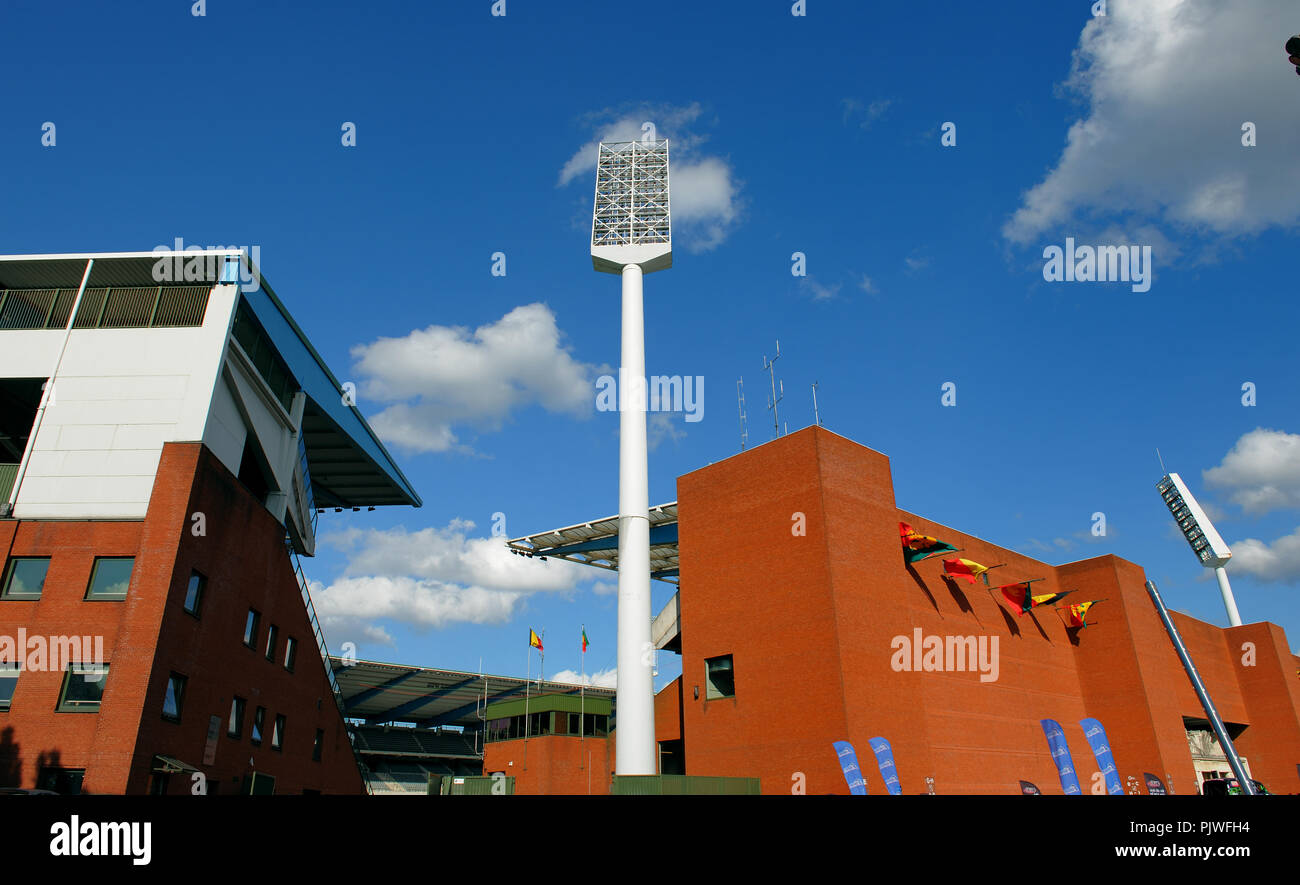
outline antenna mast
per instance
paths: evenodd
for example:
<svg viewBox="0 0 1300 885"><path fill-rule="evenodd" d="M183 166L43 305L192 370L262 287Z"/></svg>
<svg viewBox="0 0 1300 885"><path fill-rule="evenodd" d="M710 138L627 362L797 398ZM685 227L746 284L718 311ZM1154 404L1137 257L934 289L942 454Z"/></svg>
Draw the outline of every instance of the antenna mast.
<svg viewBox="0 0 1300 885"><path fill-rule="evenodd" d="M814 407L815 423L816 426L822 426L819 415L817 396L818 382L814 381L812 385L812 390Z"/></svg>
<svg viewBox="0 0 1300 885"><path fill-rule="evenodd" d="M780 382L780 391L778 395L778 383L775 378L774 367L775 360L780 359L779 340L776 340L776 356L770 361L764 354L763 361L763 370L770 372L771 392L769 399L768 408L774 412L774 439L781 435L778 405L783 398L783 382Z"/></svg>
<svg viewBox="0 0 1300 885"><path fill-rule="evenodd" d="M747 442L747 430L746 421L745 402L743 390L743 377L737 380L739 418L741 431L741 451L745 450Z"/></svg>

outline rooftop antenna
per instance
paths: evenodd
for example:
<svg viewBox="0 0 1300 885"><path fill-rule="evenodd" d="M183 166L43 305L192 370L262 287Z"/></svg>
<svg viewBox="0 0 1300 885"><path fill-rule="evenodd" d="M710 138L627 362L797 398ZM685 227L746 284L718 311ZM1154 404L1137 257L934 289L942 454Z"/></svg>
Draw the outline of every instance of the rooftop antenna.
<svg viewBox="0 0 1300 885"><path fill-rule="evenodd" d="M817 396L818 382L814 381L812 385L812 390L814 407L815 423L816 426L822 426L819 415Z"/></svg>
<svg viewBox="0 0 1300 885"><path fill-rule="evenodd" d="M1167 476L1169 472L1167 470L1164 464L1161 456L1160 451L1157 446L1156 451L1157 457L1161 467L1162 475Z"/></svg>
<svg viewBox="0 0 1300 885"><path fill-rule="evenodd" d="M774 438L778 438L781 434L778 405L783 398L783 382L780 383L780 391L778 395L778 383L775 378L774 367L775 360L780 359L779 338L776 342L776 356L770 361L764 354L763 361L763 370L769 372L771 384L771 394L769 398L768 408L774 412Z"/></svg>
<svg viewBox="0 0 1300 885"><path fill-rule="evenodd" d="M743 389L743 377L737 380L739 418L741 431L741 450L744 451L747 443L747 434L745 404Z"/></svg>

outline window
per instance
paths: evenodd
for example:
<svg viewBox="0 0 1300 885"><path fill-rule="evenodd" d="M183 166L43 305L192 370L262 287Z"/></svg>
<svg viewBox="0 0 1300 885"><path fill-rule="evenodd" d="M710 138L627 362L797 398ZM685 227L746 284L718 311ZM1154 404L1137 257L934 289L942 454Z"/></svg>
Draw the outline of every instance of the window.
<svg viewBox="0 0 1300 885"><path fill-rule="evenodd" d="M228 736L237 739L241 737L246 705L245 699L236 696L232 698L232 703L230 713L228 728Z"/></svg>
<svg viewBox="0 0 1300 885"><path fill-rule="evenodd" d="M735 697L733 662L732 655L725 655L705 660L706 668L706 700Z"/></svg>
<svg viewBox="0 0 1300 885"><path fill-rule="evenodd" d="M322 754L324 735L324 731L318 728L315 733L312 754L312 760L316 762L321 762Z"/></svg>
<svg viewBox="0 0 1300 885"><path fill-rule="evenodd" d="M88 664L74 663L68 665L57 708L57 712L95 712L99 710L109 669L109 664Z"/></svg>
<svg viewBox="0 0 1300 885"><path fill-rule="evenodd" d="M198 617L206 585L206 578L196 571L191 574L187 588L184 604L184 610L191 615Z"/></svg>
<svg viewBox="0 0 1300 885"><path fill-rule="evenodd" d="M258 706L256 709L252 727L251 740L255 745L260 745L262 740L262 734L266 712L266 708Z"/></svg>
<svg viewBox="0 0 1300 885"><path fill-rule="evenodd" d="M25 557L12 559L5 574L3 588L0 597L7 599L40 599L50 558Z"/></svg>
<svg viewBox="0 0 1300 885"><path fill-rule="evenodd" d="M247 619L243 642L248 648L255 648L259 630L260 618L260 613L255 610L250 608Z"/></svg>
<svg viewBox="0 0 1300 885"><path fill-rule="evenodd" d="M265 656L268 661L273 661L275 657L276 648L278 640L278 627L272 623L269 628Z"/></svg>
<svg viewBox="0 0 1300 885"><path fill-rule="evenodd" d="M56 767L44 767L39 770L36 785L37 789L49 790L62 795L80 795L85 769L76 769Z"/></svg>
<svg viewBox="0 0 1300 885"><path fill-rule="evenodd" d="M10 709L13 695L16 687L16 683L22 666L16 662L10 663L0 663L0 712L4 712Z"/></svg>
<svg viewBox="0 0 1300 885"><path fill-rule="evenodd" d="M163 718L179 722L181 717L184 695L187 679L183 675L172 673L169 678L163 705Z"/></svg>
<svg viewBox="0 0 1300 885"><path fill-rule="evenodd" d="M110 558L96 558L85 598L101 600L122 600L126 598L134 563L134 557L114 557Z"/></svg>
<svg viewBox="0 0 1300 885"><path fill-rule="evenodd" d="M296 658L296 651L297 641L292 637L287 637L284 662L284 667L288 672L293 672Z"/></svg>
<svg viewBox="0 0 1300 885"><path fill-rule="evenodd" d="M282 714L277 714L274 721L271 742L272 749L281 750L283 741L286 722L286 717Z"/></svg>

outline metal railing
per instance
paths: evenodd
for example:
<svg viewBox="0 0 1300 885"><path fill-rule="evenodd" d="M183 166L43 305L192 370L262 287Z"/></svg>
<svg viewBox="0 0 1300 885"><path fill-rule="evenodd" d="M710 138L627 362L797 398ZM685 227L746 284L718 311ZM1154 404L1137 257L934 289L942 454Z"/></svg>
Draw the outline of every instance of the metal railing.
<svg viewBox="0 0 1300 885"><path fill-rule="evenodd" d="M297 579L309 621L333 697L343 720L350 747L367 792L371 792L368 769L358 753L350 732L346 726L347 715L341 689L335 676L330 661L330 656L321 626L312 601L308 582L300 558L293 546L291 539L286 532L285 542L293 570Z"/></svg>
<svg viewBox="0 0 1300 885"><path fill-rule="evenodd" d="M73 326L77 329L100 328L136 328L197 327L202 326L211 290L209 286L159 286L155 287L95 287L86 289ZM77 288L56 289L0 289L0 330L62 329L66 328Z"/></svg>
<svg viewBox="0 0 1300 885"><path fill-rule="evenodd" d="M0 504L7 502L10 494L20 465L15 463L0 463Z"/></svg>

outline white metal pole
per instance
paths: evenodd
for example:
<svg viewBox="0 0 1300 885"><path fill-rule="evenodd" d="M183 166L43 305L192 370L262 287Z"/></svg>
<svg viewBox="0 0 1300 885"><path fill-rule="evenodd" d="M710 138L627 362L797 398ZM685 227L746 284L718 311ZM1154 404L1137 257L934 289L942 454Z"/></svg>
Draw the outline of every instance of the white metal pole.
<svg viewBox="0 0 1300 885"><path fill-rule="evenodd" d="M1225 568L1221 566L1215 569L1216 576L1229 619L1230 626L1241 626L1242 622L1238 611Z"/></svg>
<svg viewBox="0 0 1300 885"><path fill-rule="evenodd" d="M651 622L645 369L642 269L633 263L622 269L622 329L620 383L620 442L617 690L616 775L652 775L656 773L653 711L653 681L651 671Z"/></svg>
<svg viewBox="0 0 1300 885"><path fill-rule="evenodd" d="M94 261L88 258L78 290L72 305L59 352L42 392L32 429L13 482L8 500L0 503L0 516L9 517L13 515L16 504L48 405L52 398L57 377L67 350L75 321ZM54 305L57 306L57 291Z"/></svg>

